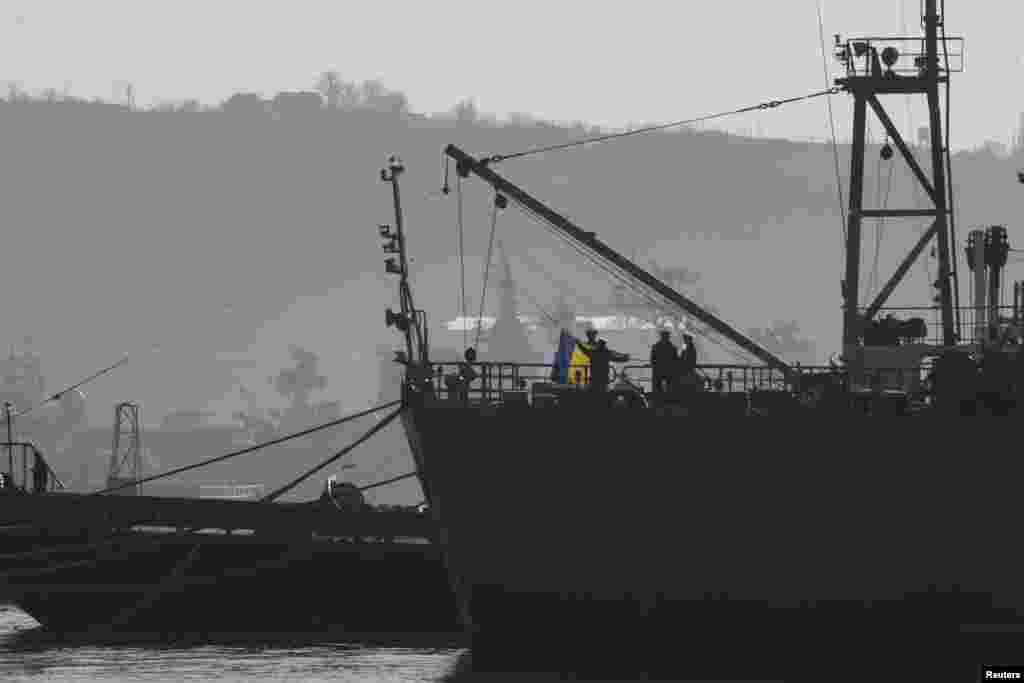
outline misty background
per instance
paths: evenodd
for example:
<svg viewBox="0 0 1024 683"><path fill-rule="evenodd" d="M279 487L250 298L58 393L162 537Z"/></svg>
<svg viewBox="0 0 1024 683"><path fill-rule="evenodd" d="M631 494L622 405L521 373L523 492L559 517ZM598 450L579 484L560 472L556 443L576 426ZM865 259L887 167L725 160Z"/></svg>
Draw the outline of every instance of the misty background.
<svg viewBox="0 0 1024 683"><path fill-rule="evenodd" d="M758 77L746 59L743 78L728 79L737 62L725 60L720 82L717 63L697 61L704 45L692 17L674 28L697 43L676 43L675 80L651 86L633 72L603 71L603 100L588 100L591 74L601 70L577 49L544 79L527 58L518 72L525 8L495 33L497 63L461 46L458 62L424 49L420 69L437 67L436 85L425 73L406 71L407 89L373 76L394 65L396 50L415 62L412 46L385 40L394 26L367 14L335 40L342 53L370 33L380 45L345 68L330 68L336 56L302 72L275 37L264 10L255 9L233 32L212 17L186 49L182 23L195 9L163 10L145 20L124 7L122 48L76 50L87 38L69 31L103 23L116 3L104 4L87 17L69 6L55 25L53 4L26 4L4 19L5 50L18 50L0 109L0 175L2 350L29 344L40 355L50 391L69 385L129 353L131 362L85 388L91 424L109 425L117 400L138 400L145 424L156 424L168 412L199 407L216 411L225 422L239 408L283 405L267 379L288 364L293 343L316 353L329 385L313 399L341 400L344 413L376 403L379 351L399 342L396 332L384 328L384 308L397 305L395 281L384 273L377 224L393 222L390 193L377 174L393 152L407 164L402 183L417 306L427 309L434 331L461 313L456 199L442 194L442 148L450 142L477 156L514 152L635 126L642 115L657 123L820 90L823 76L815 6L808 2L770 73ZM744 331L794 319L824 360L840 346L842 234L833 152L823 98L763 112L724 119L720 127L696 126L505 162L495 169L626 255L700 273L697 295ZM953 84L953 173L960 268L968 229L1005 224L1014 247L1023 194L1014 173L1024 166L1022 103L970 97L984 79L967 72ZM561 290L527 264L536 263L574 289L578 313L612 301L611 282L511 207L498 218L498 230L519 286L550 311ZM924 228L922 219L865 220L862 297L877 292ZM492 192L479 180L464 180L467 311L475 317L480 303ZM882 127L872 120L864 206L916 207L921 200L901 158L881 161ZM972 71L992 61L1018 75L1022 64L1006 41L983 42L971 52L971 32L985 20L987 37L1007 24L950 2L950 34L966 33ZM875 2L860 16L827 2L828 31L917 31L917 2L908 2L898 19ZM890 301L894 305L927 305L936 261L924 257ZM173 34L178 36L176 61L135 78L108 78L108 91L77 76L85 63L94 79L139 68L146 54L166 54ZM844 202L849 170L849 100L833 97ZM212 68L188 87L179 80L202 69L216 36L247 69ZM911 141L925 112L921 102L892 98L885 105ZM303 65L332 49L312 11L303 22ZM521 92L522 110L505 99L451 96L453 78L465 92ZM459 28L478 36L492 23L475 15ZM652 46L640 57L628 41L621 43L622 58L653 60ZM260 59L277 59L282 67L256 79ZM499 298L492 288L483 313L495 316ZM63 59L32 58L48 43ZM776 78L798 46L793 73ZM536 315L535 305L520 296L520 313ZM555 107L578 88L575 107ZM559 13L549 26L573 27ZM557 38L552 27L540 43L549 46ZM609 30L596 16L593 33ZM536 104L547 92L552 110ZM738 3L757 16L757 3Z"/></svg>

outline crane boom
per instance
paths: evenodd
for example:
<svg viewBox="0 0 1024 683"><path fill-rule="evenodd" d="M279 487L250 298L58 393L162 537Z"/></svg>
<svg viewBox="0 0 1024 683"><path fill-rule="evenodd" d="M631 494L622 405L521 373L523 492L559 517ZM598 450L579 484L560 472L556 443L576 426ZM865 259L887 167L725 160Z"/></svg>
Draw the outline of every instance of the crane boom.
<svg viewBox="0 0 1024 683"><path fill-rule="evenodd" d="M769 366L782 371L787 379L792 379L794 372L789 364L722 320L621 255L598 239L594 234L585 231L491 169L486 162L475 159L454 145L449 144L445 149L445 154L456 162L459 175L466 178L470 172L491 185L497 191L509 197L541 218L554 228L598 255L605 261L643 284Z"/></svg>

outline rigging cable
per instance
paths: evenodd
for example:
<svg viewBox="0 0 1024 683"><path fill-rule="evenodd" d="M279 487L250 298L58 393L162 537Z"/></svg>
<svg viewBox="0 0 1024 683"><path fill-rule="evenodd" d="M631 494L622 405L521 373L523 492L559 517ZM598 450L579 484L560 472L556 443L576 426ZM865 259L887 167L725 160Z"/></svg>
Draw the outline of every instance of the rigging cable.
<svg viewBox="0 0 1024 683"><path fill-rule="evenodd" d="M401 481L414 477L419 476L419 472L410 472L396 476L369 484L357 487L358 491L362 492Z"/></svg>
<svg viewBox="0 0 1024 683"><path fill-rule="evenodd" d="M518 208L576 251L593 265L595 265L613 279L645 300L656 310L671 309L678 308L676 304L642 284L634 281L628 274L623 273L615 266L604 263L602 258L584 245L578 244L549 225L547 221L526 206L516 202ZM752 355L745 351L737 351L727 346L708 330L693 325L692 330L699 336L713 343L735 359L748 363ZM687 322L690 315L685 315Z"/></svg>
<svg viewBox="0 0 1024 683"><path fill-rule="evenodd" d="M926 293L929 300L932 296L932 283L934 279L931 274L930 261L935 249L934 245L919 258L922 271L926 279ZM913 141L916 133L913 129L912 96L908 93L905 97L905 114L907 139ZM923 205L922 189L919 183L913 182L911 186L915 209L921 209ZM902 35L907 36L910 31L907 20L907 0L901 0L901 27ZM917 227L922 231L927 230L930 226L926 223ZM911 143L911 150L915 145Z"/></svg>
<svg viewBox="0 0 1024 683"><path fill-rule="evenodd" d="M498 213L502 195L496 194L492 207L490 235L483 277L483 284L480 302L478 319L476 329L476 337L474 343L474 349L478 346L482 328L482 321L487 291L487 286L490 268L493 255L493 247Z"/></svg>
<svg viewBox="0 0 1024 683"><path fill-rule="evenodd" d="M914 134L912 118L912 99L910 94L904 95L905 113L905 121L907 140L914 140ZM907 20L907 0L901 0L900 16L901 22L901 35L907 36L909 32L909 28Z"/></svg>
<svg viewBox="0 0 1024 683"><path fill-rule="evenodd" d="M292 481L260 499L259 502L270 503L300 484L311 476L333 463L353 450L385 427L403 412L405 406L399 406L397 409L381 420L360 437L340 451L320 464L308 470Z"/></svg>
<svg viewBox="0 0 1024 683"><path fill-rule="evenodd" d="M550 325L554 326L557 324L557 320L542 306L534 298L526 289L517 285L513 284L515 293L524 297L528 300L545 319ZM503 243L502 248L505 248Z"/></svg>
<svg viewBox="0 0 1024 683"><path fill-rule="evenodd" d="M815 98L826 95L841 93L841 88L832 87L825 90L816 92L805 95L778 100L773 100L733 110L662 124L629 130L624 132L608 134L569 142L530 149L514 153L499 155L493 155L484 159L485 163L499 163L506 160L528 156L545 152L561 150L583 145L597 143L634 135L688 125L707 121L732 115L776 108L782 105Z"/></svg>
<svg viewBox="0 0 1024 683"><path fill-rule="evenodd" d="M564 236L548 228L552 232L591 263L596 266L612 279L620 284L644 301L653 309L655 321L659 316L672 315L665 312L679 308L677 304L646 286L634 281L630 275L622 273L617 267L604 264L602 257L581 245L576 245ZM683 318L687 328L699 336L715 344L732 357L742 362L751 362L752 356L744 350L739 352L722 343L708 327L703 325L699 326L693 321L688 313L683 313ZM547 227L542 218L535 217L543 224Z"/></svg>
<svg viewBox="0 0 1024 683"><path fill-rule="evenodd" d="M11 414L10 417L13 419L26 415L51 402L61 400L64 394L74 391L88 383L112 371L130 360L127 354L121 360L109 366L94 373L88 377L56 393L20 412Z"/></svg>
<svg viewBox="0 0 1024 683"><path fill-rule="evenodd" d="M232 458L307 435L325 429L336 426L355 419L369 415L389 407L399 405L402 401L396 400L316 426L251 446L219 456L147 477L93 492L87 495L97 495L116 491L170 476Z"/></svg>
<svg viewBox="0 0 1024 683"><path fill-rule="evenodd" d="M841 232L843 239L841 246L841 253L845 253L847 237L847 221L843 193L843 189L837 137L833 112L831 91L826 99L830 126L836 179L836 184L841 221ZM817 12L819 28L819 33L822 55L825 84L828 86L829 82L828 65L823 23L821 0L817 1Z"/></svg>
<svg viewBox="0 0 1024 683"><path fill-rule="evenodd" d="M456 173L457 216L459 248L460 272L461 294L461 310L463 333L463 347L466 348L468 339L468 329L465 324L468 322L467 313L466 298L465 275L464 244L463 194L462 191L462 177Z"/></svg>
<svg viewBox="0 0 1024 683"><path fill-rule="evenodd" d="M545 319L549 325L553 327L557 325L557 319L536 301L525 289L516 287L516 292L528 299L529 301Z"/></svg>
<svg viewBox="0 0 1024 683"><path fill-rule="evenodd" d="M542 306L536 300L524 287L515 286L515 292L520 295L526 298L537 311L542 315L549 325L553 326L557 326L557 319Z"/></svg>

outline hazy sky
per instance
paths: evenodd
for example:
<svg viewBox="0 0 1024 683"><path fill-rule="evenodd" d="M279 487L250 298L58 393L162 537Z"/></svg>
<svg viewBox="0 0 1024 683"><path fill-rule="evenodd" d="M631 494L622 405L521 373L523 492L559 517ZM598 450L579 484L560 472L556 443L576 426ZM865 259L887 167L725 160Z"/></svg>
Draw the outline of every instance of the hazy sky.
<svg viewBox="0 0 1024 683"><path fill-rule="evenodd" d="M466 96L475 98L481 110L499 115L522 111L557 121L581 120L610 126L675 120L814 91L825 85L815 0L693 2L689 0L596 3L572 0L491 3L465 0L384 2L296 0L287 3L191 0L162 3L112 0L6 0L0 13L0 79L19 81L28 91L69 86L73 95L111 97L117 80L133 82L139 104L193 98L213 104L240 90L272 92L308 88L321 70L337 68L347 80L381 79L387 87L407 93L415 112L440 112ZM976 146L988 139L1009 142L1024 106L1024 43L1018 35L1024 20L1024 3L1007 0L948 0L947 33L966 37L967 71L953 80L952 147ZM920 0L822 0L827 43L836 32L848 37L918 33ZM778 137L824 138L828 133L825 103L820 100L729 120L720 126ZM840 135L845 137L849 108L845 96L835 102ZM889 101L899 125L907 126L907 106L901 98ZM921 123L924 110L918 103L910 112ZM830 73L838 74L830 54Z"/></svg>

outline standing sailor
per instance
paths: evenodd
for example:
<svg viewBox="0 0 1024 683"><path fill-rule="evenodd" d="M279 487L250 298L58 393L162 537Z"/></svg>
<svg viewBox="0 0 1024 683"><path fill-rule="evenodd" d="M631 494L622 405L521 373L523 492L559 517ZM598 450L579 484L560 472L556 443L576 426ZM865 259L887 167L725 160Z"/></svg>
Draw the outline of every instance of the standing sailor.
<svg viewBox="0 0 1024 683"><path fill-rule="evenodd" d="M472 382L477 379L478 375L473 366L476 362L477 357L475 348L470 347L465 350L464 355L464 361L459 363L458 380L459 378L459 392L460 400L464 403L468 403L469 397L469 389Z"/></svg>
<svg viewBox="0 0 1024 683"><path fill-rule="evenodd" d="M570 383L574 383L578 386L586 386L591 380L591 373L593 369L585 360L577 356L575 362L570 362ZM594 327L590 327L585 331L587 342L582 342L576 341L575 345L577 349L585 354L589 359L589 354L586 352L595 350L599 342L597 331ZM576 354L570 354L571 357Z"/></svg>
<svg viewBox="0 0 1024 683"><path fill-rule="evenodd" d="M596 328L591 327L586 330L587 341L579 344L589 350L593 350L598 345L598 337Z"/></svg>
<svg viewBox="0 0 1024 683"><path fill-rule="evenodd" d="M607 348L606 340L600 339L592 350L586 347L582 342L578 342L579 349L590 358L591 368L590 389L599 392L607 391L610 381L610 362L629 362L630 356L618 353Z"/></svg>
<svg viewBox="0 0 1024 683"><path fill-rule="evenodd" d="M681 385L688 388L696 386L697 354L692 335L684 334L683 339L686 347L679 353L678 373L679 371L679 381Z"/></svg>
<svg viewBox="0 0 1024 683"><path fill-rule="evenodd" d="M651 346L650 361L652 369L653 393L658 394L671 392L673 375L679 358L678 349L670 340L670 332L663 329L660 333L660 340Z"/></svg>

